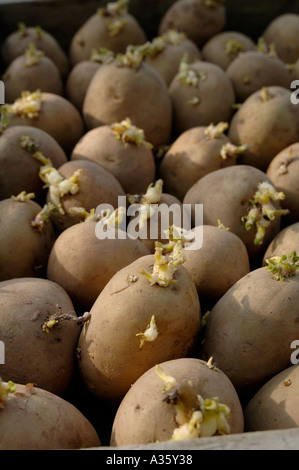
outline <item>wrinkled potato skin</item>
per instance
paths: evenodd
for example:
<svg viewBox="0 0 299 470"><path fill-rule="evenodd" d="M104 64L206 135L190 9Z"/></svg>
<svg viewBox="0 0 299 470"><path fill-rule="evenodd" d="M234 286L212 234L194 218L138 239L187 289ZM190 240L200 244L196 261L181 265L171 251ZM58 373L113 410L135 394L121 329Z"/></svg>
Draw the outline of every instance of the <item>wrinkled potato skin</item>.
<svg viewBox="0 0 299 470"><path fill-rule="evenodd" d="M42 326L57 309L58 304L61 308L63 313L71 313L75 314L72 302L62 287L46 279L30 278L26 277L0 282L0 289L1 308L0 326L1 338L5 345L5 364L1 366L1 378L6 381L11 380L17 383L25 384L31 382L42 388L58 395L62 395L67 389L73 374L75 363L75 351L81 328L75 321L65 320L54 325L50 333L43 331Z"/></svg>
<svg viewBox="0 0 299 470"><path fill-rule="evenodd" d="M240 237L246 247L251 260L260 255L266 248L268 244L279 231L281 218L276 217L267 228L263 244L255 246L254 241L256 231L254 227L247 231L245 227L245 223L241 220L243 216L246 216L250 207L250 201L253 197L258 187L258 184L264 181L271 182L265 173L253 167L245 165L236 165L215 171L203 177L189 189L184 199L184 204L203 204L203 224L218 226L218 220L233 233ZM275 201L274 206L279 208L279 202Z"/></svg>
<svg viewBox="0 0 299 470"><path fill-rule="evenodd" d="M78 160L74 161L69 161L61 166L58 170L61 175L65 178L69 178L78 170L83 170L77 179L77 183L79 187L79 191L75 194L67 194L61 198L62 206L65 213L63 214L56 212L51 212L51 219L58 230L62 231L74 224L82 221L82 216L70 213L71 208L76 207L84 208L88 213L92 209L96 209L98 205L104 203L110 204L115 210L118 206L118 196L125 196L124 190L114 176L103 167L90 161L84 160ZM49 191L47 197L47 201L52 203Z"/></svg>
<svg viewBox="0 0 299 470"><path fill-rule="evenodd" d="M24 190L28 193L34 192L36 202L42 202L45 198L45 191L43 188L43 183L39 177L39 170L40 166L39 162L35 160L29 152L21 148L20 143L22 136L28 136L32 137L42 153L50 158L53 165L56 168L67 162L67 157L61 146L47 133L40 129L28 126L14 126L6 128L0 137L0 199L10 198L12 195L16 196Z"/></svg>
<svg viewBox="0 0 299 470"><path fill-rule="evenodd" d="M136 444L145 444L168 441L171 437L175 426L175 406L166 403L162 389L164 384L157 375L154 367L142 375L133 385L124 398L119 407L113 423L110 445L117 446ZM231 415L229 422L231 429L231 434L243 432L244 421L242 409L234 387L222 371L218 369L212 370L207 366L205 361L193 358L180 358L159 364L163 371L172 376L181 384L185 381L191 380L197 392L204 398L219 396L219 401L230 407Z"/></svg>
<svg viewBox="0 0 299 470"><path fill-rule="evenodd" d="M100 64L96 62L89 60L84 61L80 62L73 67L68 76L65 87L66 94L68 98L76 107L82 113L83 104L85 97L87 89L93 76L97 70L100 66Z"/></svg>
<svg viewBox="0 0 299 470"><path fill-rule="evenodd" d="M279 372L290 366L291 346L292 341L298 339L299 329L298 303L299 299L299 275L294 276L284 281L278 281L273 279L271 274L263 267L252 271L233 285L215 305L207 318L204 341L202 347L201 357L205 360L212 356L220 369L228 376L240 394L249 394L253 393L274 374Z"/></svg>
<svg viewBox="0 0 299 470"><path fill-rule="evenodd" d="M78 409L70 403L54 394L37 387L35 387L30 393L24 384L16 384L16 394L10 394L1 411L0 430L1 435L0 450L71 450L92 447L97 447L101 445L100 439L92 425Z"/></svg>
<svg viewBox="0 0 299 470"><path fill-rule="evenodd" d="M116 63L103 64L93 77L86 93L83 108L83 117L88 130L101 125L118 122L129 117L133 124L144 131L145 139L151 143L155 149L162 145L168 144L171 138L172 116L172 110L171 101L166 84L160 75L151 67L143 62L137 70L124 66L120 66Z"/></svg>
<svg viewBox="0 0 299 470"><path fill-rule="evenodd" d="M156 170L154 156L152 150L142 145L127 142L117 139L110 126L101 126L91 130L83 136L74 148L71 156L71 160L90 160L101 165L114 175L119 182L126 193L133 194L145 193L148 187L155 179Z"/></svg>
<svg viewBox="0 0 299 470"><path fill-rule="evenodd" d="M144 256L150 253L143 243L138 240L124 239L111 239L107 238L102 240L98 239L95 234L96 226L97 222L89 221L82 223L76 224L63 232L57 239L50 253L47 269L47 278L56 282L60 285L67 291L76 307L78 306L83 313L91 308L96 299L107 283L118 270L129 264L141 256Z"/></svg>
<svg viewBox="0 0 299 470"><path fill-rule="evenodd" d="M23 125L35 127L39 128L50 134L61 146L63 148L67 155L71 152L74 146L84 133L84 125L80 114L73 104L63 97L52 93L43 92L42 95L42 106L38 117L35 118L23 117L13 114L10 119L9 126Z"/></svg>
<svg viewBox="0 0 299 470"><path fill-rule="evenodd" d="M217 65L201 61L191 63L190 66L198 75L203 74L203 77L196 86L185 84L179 80L179 74L176 75L169 86L169 93L171 98L173 109L173 133L176 138L185 131L193 127L200 126L207 126L212 123L225 122L229 122L233 114L233 105L235 102L235 93L231 82L223 70ZM199 98L198 104L191 104L189 101L195 98Z"/></svg>
<svg viewBox="0 0 299 470"><path fill-rule="evenodd" d="M214 226L203 225L202 231L203 244L201 248L197 250L184 250L186 258L184 265L191 275L194 281L198 291L200 299L211 300L216 301L236 282L250 271L249 257L245 245L240 238L230 231Z"/></svg>
<svg viewBox="0 0 299 470"><path fill-rule="evenodd" d="M179 266L174 275L176 283L167 287L161 287L156 284L151 286L147 278L139 271L142 267L148 272L152 272L154 261L154 255L149 255L140 258L118 272L108 283L97 299L90 311L91 315L90 321L84 325L79 340L78 346L80 350L79 368L83 381L92 393L104 400L117 402L121 400L134 382L148 369L161 361L189 356L196 342L200 324L200 306L195 286L188 272L183 266ZM154 314L159 334L153 342L148 341L140 348L141 337L135 335L145 331L151 319ZM128 280L128 276L137 276L135 281Z"/></svg>
<svg viewBox="0 0 299 470"><path fill-rule="evenodd" d="M288 146L298 141L299 137L299 107L291 103L291 91L281 87L274 87L272 86L267 88L271 96L269 100L263 101L260 90L254 93L244 102L240 108L232 118L228 134L229 139L237 146L246 144L251 146L239 158L239 162L246 165L250 165L260 169L266 171L271 161L277 154Z"/></svg>
<svg viewBox="0 0 299 470"><path fill-rule="evenodd" d="M133 16L129 14L122 14L119 19L125 22L124 26L118 34L114 35L109 35L107 27L106 20L97 13L89 18L79 29L74 35L71 42L69 51L70 61L73 66L84 60L89 60L91 55L92 49L96 48L105 48L116 53L124 53L128 45L133 45L144 44L146 41L146 36L142 28Z"/></svg>
<svg viewBox="0 0 299 470"><path fill-rule="evenodd" d="M290 212L286 217L286 221L288 225L299 221L299 143L295 143L282 151L272 159L266 172L268 176L273 182L278 191L282 191L285 195L285 199L281 201L281 206L284 208L289 210ZM282 162L285 157L290 159L290 163L287 164L286 172L282 174L278 173Z"/></svg>
<svg viewBox="0 0 299 470"><path fill-rule="evenodd" d="M299 254L299 222L289 225L283 229L276 235L268 246L263 259L263 265L266 265L266 259L271 257L278 256L288 255L295 250Z"/></svg>
<svg viewBox="0 0 299 470"><path fill-rule="evenodd" d="M206 42L202 48L202 53L204 60L214 63L220 66L223 70L227 70L228 67L233 60L242 52L255 49L255 44L253 40L248 36L244 34L237 31L225 31L213 36L210 40ZM226 52L225 47L227 40L234 40L238 41L241 45L241 51L231 52Z"/></svg>
<svg viewBox="0 0 299 470"><path fill-rule="evenodd" d="M226 11L224 6L220 4L212 8L205 7L204 2L196 0L177 0L167 10L161 20L159 26L159 33L160 35L170 29L176 29L183 32L199 46L200 46L214 35L218 33L224 29L226 22Z"/></svg>
<svg viewBox="0 0 299 470"><path fill-rule="evenodd" d="M69 70L69 61L66 54L53 36L49 33L43 30L41 36L37 36L35 27L27 27L25 36L17 31L10 34L5 40L2 46L2 54L4 62L7 64L11 63L13 59L23 54L30 44L30 43L34 43L37 49L44 51L45 55L49 57L57 66L60 72L62 77L66 77Z"/></svg>
<svg viewBox="0 0 299 470"><path fill-rule="evenodd" d="M204 175L221 168L236 164L236 157L229 157L225 160L221 157L220 152L223 145L227 144L230 141L224 133L219 138L212 139L205 135L206 126L200 126L187 130L178 136L164 156L159 167L159 176L163 179L165 191L172 194L182 201L186 193L190 188L194 184Z"/></svg>
<svg viewBox="0 0 299 470"><path fill-rule="evenodd" d="M298 428L299 424L299 403L298 398L299 376L299 369L298 365L293 365L284 370L265 383L251 399L244 410L245 426L247 432L281 429Z"/></svg>
<svg viewBox="0 0 299 470"><path fill-rule="evenodd" d="M0 237L0 281L21 277L45 277L46 273L48 258L56 237L53 226L50 219L46 224L42 233L37 232L31 227L31 223L42 209L40 205L33 201L19 202L10 198L0 201L0 222L1 226Z"/></svg>
<svg viewBox="0 0 299 470"><path fill-rule="evenodd" d="M226 71L226 73L232 82L238 102L243 102L251 95L263 87L274 86L279 86L290 90L291 76L284 62L277 58L277 59L272 58L265 54L257 51L250 51L240 54L229 66Z"/></svg>

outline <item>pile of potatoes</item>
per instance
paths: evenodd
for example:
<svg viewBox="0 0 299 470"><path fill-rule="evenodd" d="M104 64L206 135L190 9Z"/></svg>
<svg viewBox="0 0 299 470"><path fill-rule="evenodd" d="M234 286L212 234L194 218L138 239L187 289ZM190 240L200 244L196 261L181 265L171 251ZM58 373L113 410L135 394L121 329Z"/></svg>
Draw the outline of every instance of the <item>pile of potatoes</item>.
<svg viewBox="0 0 299 470"><path fill-rule="evenodd" d="M175 0L159 20L156 36L148 38L138 19L130 13L129 0L118 0L98 9L75 33L67 51L40 25L19 24L2 43L2 74L7 100L0 110L0 347L0 450L75 449L178 441L238 433L298 427L299 297L299 111L294 84L299 78L298 15L289 12L274 19L256 39L226 28L228 12L224 0Z"/></svg>

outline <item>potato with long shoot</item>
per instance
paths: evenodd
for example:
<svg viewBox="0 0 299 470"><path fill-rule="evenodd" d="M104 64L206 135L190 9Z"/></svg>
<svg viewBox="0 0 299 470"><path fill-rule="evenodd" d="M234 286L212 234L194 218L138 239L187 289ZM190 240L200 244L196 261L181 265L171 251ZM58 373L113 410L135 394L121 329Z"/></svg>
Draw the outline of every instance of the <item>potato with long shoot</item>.
<svg viewBox="0 0 299 470"><path fill-rule="evenodd" d="M156 364L163 361L187 356L191 354L196 344L200 326L200 304L193 280L182 264L184 260L179 242L169 254L163 256L161 248L157 247L155 255L143 256L119 271L111 279L100 294L90 310L90 319L83 327L78 343L79 353L78 366L83 381L89 390L103 401L118 403L124 396L136 380L147 370Z"/></svg>
<svg viewBox="0 0 299 470"><path fill-rule="evenodd" d="M94 427L78 408L61 397L36 386L30 382L23 384L15 383L11 380L5 381L0 378L0 430L1 436L0 449L5 451L14 450L71 450L101 446L101 441ZM60 425L56 426L58 420Z"/></svg>
<svg viewBox="0 0 299 470"><path fill-rule="evenodd" d="M111 172L120 183L126 193L138 193L145 192L147 188L155 178L156 172L155 158L153 152L153 145L146 140L143 130L134 125L128 117L120 122L116 122L110 125L105 125L97 127L87 132L74 147L70 159L74 161L79 160L89 160L99 164Z"/></svg>
<svg viewBox="0 0 299 470"><path fill-rule="evenodd" d="M247 274L230 288L221 298L211 310L206 319L204 338L200 357L205 360L212 356L220 369L228 376L236 388L239 394L248 399L254 393L275 374L282 371L291 365L291 344L298 339L299 329L298 305L299 297L299 258L294 251L286 254L268 259L267 266L258 268Z"/></svg>
<svg viewBox="0 0 299 470"><path fill-rule="evenodd" d="M154 366L142 375L132 386L118 407L113 423L110 442L111 446L121 446L171 441L176 442L180 445L179 441L238 433L242 433L244 428L244 419L241 403L234 387L228 378L213 362L213 357L206 361L194 358L180 358L160 363Z"/></svg>

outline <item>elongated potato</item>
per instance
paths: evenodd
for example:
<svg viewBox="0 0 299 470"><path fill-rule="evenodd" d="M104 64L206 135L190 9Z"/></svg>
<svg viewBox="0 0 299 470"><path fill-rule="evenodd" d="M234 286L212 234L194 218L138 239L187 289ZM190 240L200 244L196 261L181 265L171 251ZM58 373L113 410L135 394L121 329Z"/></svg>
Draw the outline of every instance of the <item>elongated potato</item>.
<svg viewBox="0 0 299 470"><path fill-rule="evenodd" d="M186 269L180 265L180 251L173 259L163 256L159 248L155 255L143 256L119 271L112 277L98 297L90 311L91 319L83 327L78 344L80 355L78 365L82 379L90 391L102 400L116 403L120 401L137 379L147 370L156 364L165 360L188 356L192 351L197 341L200 323L200 304L194 282Z"/></svg>
<svg viewBox="0 0 299 470"><path fill-rule="evenodd" d="M111 446L123 446L137 444L146 444L173 440L177 441L223 434L243 433L244 421L242 408L237 394L232 384L226 375L212 363L193 358L180 358L161 363L153 367L142 375L132 386L120 404L116 413L113 424L110 442ZM215 416L207 411L209 403L216 412ZM210 416L210 426L206 424ZM178 447L183 443L177 442ZM218 422L216 416L221 417Z"/></svg>

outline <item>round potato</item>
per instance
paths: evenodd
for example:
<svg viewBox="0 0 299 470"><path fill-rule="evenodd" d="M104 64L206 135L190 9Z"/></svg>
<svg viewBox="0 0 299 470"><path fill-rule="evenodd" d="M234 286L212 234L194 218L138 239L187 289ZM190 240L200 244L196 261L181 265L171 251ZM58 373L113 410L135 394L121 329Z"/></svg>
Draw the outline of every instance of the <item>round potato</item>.
<svg viewBox="0 0 299 470"><path fill-rule="evenodd" d="M262 35L265 41L268 45L273 44L278 55L284 62L292 64L296 62L299 57L299 49L297 39L299 32L299 15L294 13L285 13L274 18L267 26Z"/></svg>
<svg viewBox="0 0 299 470"><path fill-rule="evenodd" d="M143 130L134 126L130 119L126 119L120 122L97 127L91 130L84 135L75 146L70 157L71 160L89 160L101 165L114 175L121 185L126 193L140 193L145 192L150 183L155 179L156 170L155 161L152 149L153 147L151 143L146 141Z"/></svg>
<svg viewBox="0 0 299 470"><path fill-rule="evenodd" d="M208 126L212 123L229 122L233 113L233 106L235 102L235 93L231 82L224 71L218 66L214 64L202 61L196 61L192 63L187 63L183 60L181 63L179 71L175 76L169 86L169 93L171 98L173 109L173 134L177 137L183 132L193 127L202 126Z"/></svg>
<svg viewBox="0 0 299 470"><path fill-rule="evenodd" d="M243 411L237 394L229 379L220 369L209 362L193 358L178 358L178 359L166 361L148 370L134 383L120 404L116 413L113 424L110 442L111 446L121 446L162 442L173 440L177 441L223 434L243 433L244 424ZM214 416L212 411L208 412L208 403L216 412ZM217 423L217 411L219 419ZM209 420L210 426L206 425Z"/></svg>
<svg viewBox="0 0 299 470"><path fill-rule="evenodd" d="M5 346L5 364L1 365L1 378L6 381L10 380L24 385L29 382L58 395L62 395L67 390L73 375L76 359L75 354L82 323L77 316L70 298L63 288L50 280L37 278L23 277L0 282L1 311L0 320L0 336Z"/></svg>
<svg viewBox="0 0 299 470"><path fill-rule="evenodd" d="M62 398L50 392L34 386L31 382L26 385L0 381L0 397L1 411L0 430L1 436L0 449L5 451L10 450L74 450L101 446L101 442L94 427L76 407ZM60 426L56 426L59 420Z"/></svg>
<svg viewBox="0 0 299 470"><path fill-rule="evenodd" d="M269 430L299 428L298 400L299 368L297 364L287 368L276 375L263 385L251 399L244 410L244 418L245 428L248 432Z"/></svg>
<svg viewBox="0 0 299 470"><path fill-rule="evenodd" d="M0 199L10 198L13 195L17 195L23 191L35 194L35 201L41 204L45 202L45 192L43 188L43 184L39 176L39 164L23 147L25 140L29 137L34 140L37 148L45 155L50 155L53 166L56 168L67 162L67 157L63 149L51 135L41 129L30 126L25 126L19 125L8 127L3 130L0 136Z"/></svg>
<svg viewBox="0 0 299 470"><path fill-rule="evenodd" d="M239 158L240 163L253 166L266 171L272 159L281 151L290 145L297 142L299 138L299 107L291 103L291 91L282 87L270 86L257 91L247 98L232 118L230 125L228 136L232 143L238 146L245 144L250 146Z"/></svg>
<svg viewBox="0 0 299 470"><path fill-rule="evenodd" d="M299 222L295 222L297 223L291 224L284 228L276 235L268 246L264 255L263 260L263 265L266 265L266 260L275 256L281 256L286 253L290 253L293 251L299 252Z"/></svg>
<svg viewBox="0 0 299 470"><path fill-rule="evenodd" d="M212 36L207 42L206 42L202 48L203 59L209 62L214 63L219 66L224 70L226 70L232 61L236 59L239 55L239 54L250 50L254 50L256 46L253 40L245 34L238 31L224 31Z"/></svg>
<svg viewBox="0 0 299 470"><path fill-rule="evenodd" d="M160 35L170 29L175 29L184 33L199 46L203 45L210 38L224 29L226 22L226 9L222 1L217 0L213 2L206 0L176 0L165 12L160 21L158 29Z"/></svg>
<svg viewBox="0 0 299 470"><path fill-rule="evenodd" d="M80 353L78 364L82 379L90 391L102 400L109 402L119 402L138 378L147 370L156 364L165 360L188 356L192 351L196 343L200 325L200 304L194 283L188 272L181 264L179 251L171 258L162 255L162 250L158 248L155 255L149 255L141 257L116 273L105 286L90 310L91 320L85 324L80 335L78 346Z"/></svg>

